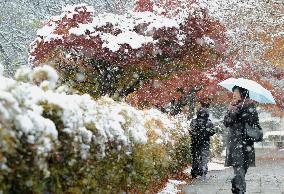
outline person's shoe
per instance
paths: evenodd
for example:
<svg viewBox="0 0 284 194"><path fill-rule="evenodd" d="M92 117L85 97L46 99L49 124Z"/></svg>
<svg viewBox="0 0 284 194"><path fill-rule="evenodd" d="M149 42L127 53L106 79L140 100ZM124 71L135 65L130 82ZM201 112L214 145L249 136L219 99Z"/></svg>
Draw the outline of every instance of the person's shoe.
<svg viewBox="0 0 284 194"><path fill-rule="evenodd" d="M191 177L194 179L198 178L197 177L197 175L193 173L191 173Z"/></svg>
<svg viewBox="0 0 284 194"><path fill-rule="evenodd" d="M232 193L233 194L238 194L238 193L237 189L233 188L231 189Z"/></svg>
<svg viewBox="0 0 284 194"><path fill-rule="evenodd" d="M237 189L232 188L234 189L231 189L232 193L233 194L244 194L246 192L242 191L241 191Z"/></svg>
<svg viewBox="0 0 284 194"><path fill-rule="evenodd" d="M207 177L204 175L200 177L200 179L202 182L206 182L207 181Z"/></svg>
<svg viewBox="0 0 284 194"><path fill-rule="evenodd" d="M200 170L192 169L191 172L192 179L193 177L194 179L201 175L202 174L198 171Z"/></svg>

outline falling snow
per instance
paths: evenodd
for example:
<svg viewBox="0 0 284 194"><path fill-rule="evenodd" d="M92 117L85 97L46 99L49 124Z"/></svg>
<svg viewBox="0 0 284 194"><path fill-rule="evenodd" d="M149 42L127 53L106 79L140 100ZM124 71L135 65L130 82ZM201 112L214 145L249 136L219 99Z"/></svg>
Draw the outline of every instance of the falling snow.
<svg viewBox="0 0 284 194"><path fill-rule="evenodd" d="M213 184L211 192L226 185L223 192L231 192L229 179L240 188L244 187L244 183L238 180L241 170L246 171L244 163L249 165L248 175L241 180L248 179L247 193L251 192L251 185L266 182L270 186L277 183L277 190L283 192L283 175L277 169L283 167L284 125L284 4L282 0L123 0L83 0L66 0L34 1L12 0L3 2L0 11L0 193L151 193L153 188L160 194L172 194L196 190L208 193L207 186ZM232 86L220 86L220 82L232 77L249 79L258 83L247 81L241 86L250 90L244 101L235 101L246 91L236 90L232 99ZM255 142L247 131L249 127L263 130L263 141ZM191 182L169 177L164 188L159 188L165 179L174 173L186 173ZM230 166L240 166L234 169L235 177L229 177ZM259 193L266 189L271 193L270 189L258 184ZM268 94L275 104L266 103Z"/></svg>

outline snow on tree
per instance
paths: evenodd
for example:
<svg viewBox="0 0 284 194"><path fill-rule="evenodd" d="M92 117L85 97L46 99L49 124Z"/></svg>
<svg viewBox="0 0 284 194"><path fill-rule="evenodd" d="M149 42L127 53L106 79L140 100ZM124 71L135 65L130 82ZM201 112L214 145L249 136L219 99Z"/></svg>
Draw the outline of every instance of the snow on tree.
<svg viewBox="0 0 284 194"><path fill-rule="evenodd" d="M204 65L208 65L214 61L214 55L221 54L224 49L222 32L223 28L219 23L208 15L205 10L195 4L190 4L192 9L189 8L179 12L171 18L159 14L154 12L136 12L130 11L123 15L119 15L110 13L100 14L94 17L93 8L84 4L66 8L60 16L54 17L41 29L38 32L38 36L32 44L30 54L30 62L35 63L51 60L53 56L50 56L58 46L62 46L63 54L84 55L87 57L114 63L118 65L123 65L131 63L137 64L143 59L144 66L148 66L157 71L165 71L164 69L160 70L156 60L160 57L161 62L172 60L171 63L178 62L191 62L200 65L203 61ZM210 55L213 59L198 57L194 55ZM134 55L133 50L139 53ZM72 43L77 43L77 45L72 45ZM46 50L48 46L50 51ZM176 45L176 49L172 48ZM191 51L189 56L188 51ZM61 56L67 58L66 56Z"/></svg>
<svg viewBox="0 0 284 194"><path fill-rule="evenodd" d="M11 76L20 65L24 65L27 63L28 47L30 43L36 35L36 30L43 25L43 22L53 15L59 14L62 8L69 4L74 4L84 2L94 6L94 11L97 13L102 13L106 11L114 13L122 13L133 6L132 0L86 0L82 1L76 0L48 0L50 1L38 0L29 1L27 0L3 0L0 9L0 60L3 64L5 68L5 73Z"/></svg>
<svg viewBox="0 0 284 194"><path fill-rule="evenodd" d="M225 30L219 21L211 17L204 6L200 6L196 1L187 2L183 1L136 1L134 11L130 11L123 15L106 13L97 15L93 13L92 7L81 5L71 7L56 18L51 19L47 25L38 31L38 36L32 45L30 53L30 60L35 65L48 62L61 71L62 75L78 90L89 93L94 96L99 96L107 94L117 99L127 96L128 102L142 106L153 105L165 110L170 103L170 112L178 115L183 105L188 105L192 113L196 99L203 101L213 97L219 103L225 103L228 96L217 87L217 83L229 77L244 77L258 81L269 87L277 98L278 104L282 107L281 98L282 100L281 89L275 84L279 78L277 72L282 72L276 67L263 68L268 63L260 63L255 60L249 60L250 51L240 51L244 49L254 49L244 45L240 39L245 38L251 33L256 36L261 36L247 27L246 37L230 36L229 32L236 26L229 25L233 16L225 10L220 10L226 13L221 19L229 28L225 35ZM246 6L238 3L239 8L234 10L239 15L241 20L245 19L240 7ZM225 38L230 40L230 47L229 52L223 53L226 46ZM221 17L218 12L209 6L209 12L217 17ZM242 57L240 53L244 53L242 60L238 60ZM251 6L243 8L250 10Z"/></svg>
<svg viewBox="0 0 284 194"><path fill-rule="evenodd" d="M99 96L107 94L115 98L121 98L127 96L135 91L149 79L174 79L184 72L195 72L199 74L219 64L224 53L225 46L224 27L207 13L206 9L193 2L179 1L167 11L161 11L170 5L162 1L150 5L154 7L148 7L152 12L139 7L143 2L136 1L135 11L129 11L123 15L110 13L95 15L91 6L83 5L77 5L64 10L60 16L53 17L43 28L38 31L38 36L31 45L30 56L30 62L35 66L45 63L49 63L59 70L62 76L77 89L95 96ZM190 81L190 77L184 79ZM175 87L171 92L179 88Z"/></svg>

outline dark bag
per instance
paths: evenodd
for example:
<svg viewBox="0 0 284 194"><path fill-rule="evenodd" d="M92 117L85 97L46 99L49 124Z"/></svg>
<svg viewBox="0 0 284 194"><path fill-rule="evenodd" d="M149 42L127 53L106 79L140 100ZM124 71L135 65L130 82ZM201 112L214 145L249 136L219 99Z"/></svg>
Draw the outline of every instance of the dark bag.
<svg viewBox="0 0 284 194"><path fill-rule="evenodd" d="M254 125L252 126L247 123L245 123L245 133L246 139L254 142L258 142L263 141L263 131L261 127L257 125Z"/></svg>

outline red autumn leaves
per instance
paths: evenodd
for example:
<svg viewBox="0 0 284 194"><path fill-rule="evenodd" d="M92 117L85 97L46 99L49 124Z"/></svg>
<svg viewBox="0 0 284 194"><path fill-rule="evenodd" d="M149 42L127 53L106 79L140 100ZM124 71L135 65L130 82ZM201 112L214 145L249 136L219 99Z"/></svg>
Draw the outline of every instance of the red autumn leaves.
<svg viewBox="0 0 284 194"><path fill-rule="evenodd" d="M159 106L163 106L173 100L177 100L184 95L178 91L182 89L185 93L197 87L203 87L196 95L203 101L209 96L220 96L216 102L223 103L227 96L222 93L216 83L234 75L219 65L224 59L224 54L226 46L225 28L220 22L209 15L206 9L201 7L193 1L189 2L180 0L166 1L162 0L155 2L148 0L138 0L133 11L130 11L123 15L111 14L103 14L95 16L90 7L83 5L76 6L66 11L59 16L53 17L45 26L50 33L46 35L39 34L31 46L30 57L30 62L35 65L39 65L43 63L51 63L61 67L61 71L68 71L68 66L80 66L89 72L96 71L89 63L89 59L99 61L108 66L119 66L126 69L137 67L153 74L150 78L143 83L137 91L127 98L132 102ZM141 39L145 41L138 44ZM228 62L225 66L231 66ZM121 41L125 37L125 42Z"/></svg>

